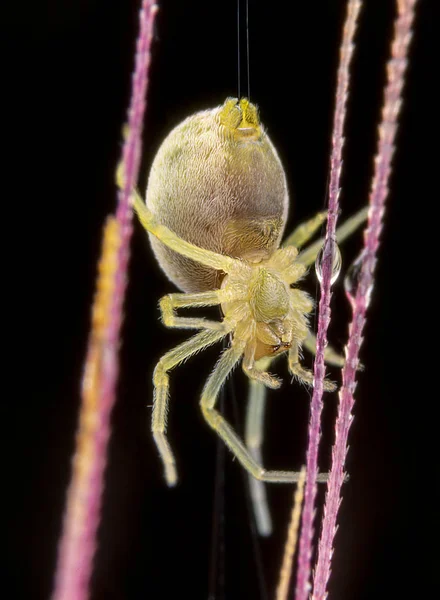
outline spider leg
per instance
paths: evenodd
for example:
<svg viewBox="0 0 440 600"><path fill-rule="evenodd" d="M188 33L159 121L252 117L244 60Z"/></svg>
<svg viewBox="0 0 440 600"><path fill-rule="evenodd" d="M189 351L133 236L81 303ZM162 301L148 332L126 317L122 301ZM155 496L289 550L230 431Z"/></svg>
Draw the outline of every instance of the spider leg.
<svg viewBox="0 0 440 600"><path fill-rule="evenodd" d="M293 246L299 249L308 241L327 219L327 211L323 212L320 212L310 219L300 224L287 238L282 245L284 246Z"/></svg>
<svg viewBox="0 0 440 600"><path fill-rule="evenodd" d="M223 324L223 330L219 331L213 330L204 330L167 353L160 359L154 371L153 378L154 388L154 397L152 419L152 430L153 436L165 469L165 477L168 485L173 487L177 482L177 474L174 456L166 437L169 379L167 372L180 363L202 349L220 340L229 333L229 329Z"/></svg>
<svg viewBox="0 0 440 600"><path fill-rule="evenodd" d="M328 345L324 351L324 356L325 362L331 365L339 367L343 367L345 363L344 357L338 353L332 346ZM314 355L316 354L316 337L310 330L307 336L303 343L304 348L306 349Z"/></svg>
<svg viewBox="0 0 440 600"><path fill-rule="evenodd" d="M262 455L261 450L264 434L264 419L266 403L266 387L261 383L255 380L251 380L250 383L246 415L245 428L245 443L250 453L257 463L262 463ZM249 489L253 507L257 529L260 535L265 536L269 536L272 531L272 523L267 498L265 484L248 474ZM265 368L269 367L270 360L265 360Z"/></svg>
<svg viewBox="0 0 440 600"><path fill-rule="evenodd" d="M236 343L232 342L232 346L223 352L213 372L209 378L202 393L201 404L202 412L207 422L222 439L245 469L254 477L262 481L281 483L292 483L298 481L300 473L292 471L266 471L254 458L234 430L219 412L214 408L218 394L227 377L243 355L245 342Z"/></svg>
<svg viewBox="0 0 440 600"><path fill-rule="evenodd" d="M161 298L160 303L160 308L163 322L166 327L174 328L197 329L203 329L224 330L224 323L210 320L202 318L192 318L176 316L174 311L179 308L191 308L218 305L227 299L223 290L215 290L198 293L176 293L167 295Z"/></svg>
<svg viewBox="0 0 440 600"><path fill-rule="evenodd" d="M251 380L250 384L246 416L245 431L245 442L250 452L257 463L262 463L262 454L261 450L264 439L264 423L267 393L267 388L261 383L255 380ZM264 482L256 479L251 475L248 475L251 496L257 528L260 535L265 536L269 536L272 531L272 522L268 505L266 490ZM259 364L262 369L266 370L274 360L280 357L277 357L260 359ZM326 483L328 479L328 474L320 473L317 478L318 483Z"/></svg>
<svg viewBox="0 0 440 600"><path fill-rule="evenodd" d="M313 385L313 372L305 368L300 364L299 359L299 352L298 345L295 344L289 349L288 358L289 369L290 373L306 384ZM324 390L329 391L336 391L336 384L328 380L324 380Z"/></svg>
<svg viewBox="0 0 440 600"><path fill-rule="evenodd" d="M262 464L262 455L261 450L263 438L263 432L264 414L266 402L266 386L275 389L282 383L276 378L270 375L266 371L273 359L267 358L260 360L257 369L254 362L255 344L248 344L245 353L243 363L243 370L250 379L250 384L246 415L245 430L245 442L250 454L257 463ZM267 498L265 483L248 474L249 489L258 533L263 536L269 536L272 531L272 523Z"/></svg>
<svg viewBox="0 0 440 600"><path fill-rule="evenodd" d="M368 205L356 213L342 224L336 231L336 239L338 243L342 243L347 238L368 218ZM324 238L319 238L318 240L309 246L302 252L298 256L297 260L307 266L313 264L324 243Z"/></svg>
<svg viewBox="0 0 440 600"><path fill-rule="evenodd" d="M153 214L147 207L139 193L133 189L133 206L143 227L149 232L157 237L160 241L173 250L182 255L208 267L229 273L239 261L228 256L225 256L196 246L184 240L165 226L161 225Z"/></svg>

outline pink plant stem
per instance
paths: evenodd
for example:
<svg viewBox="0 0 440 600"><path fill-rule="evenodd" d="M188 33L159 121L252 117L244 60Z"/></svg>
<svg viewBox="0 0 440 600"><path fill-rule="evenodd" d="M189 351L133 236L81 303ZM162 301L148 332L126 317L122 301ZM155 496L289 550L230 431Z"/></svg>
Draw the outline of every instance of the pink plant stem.
<svg viewBox="0 0 440 600"><path fill-rule="evenodd" d="M354 402L353 396L356 386L355 378L359 362L359 351L363 340L362 335L366 320L366 314L373 287L376 258L382 226L385 202L388 192L389 179L391 171L391 162L395 147L395 139L398 125L397 121L402 102L401 98L407 64L407 52L411 37L416 0L398 0L398 15L395 22L394 37L391 48L391 57L387 65L388 80L385 90L375 167L369 202L370 206L368 224L364 236L364 249L361 255L360 272L356 288L349 297L352 303L353 315L346 352L346 362L342 372L343 385L339 395L339 404L332 464L325 507L322 532L319 544L317 566L315 570L313 600L324 600L328 597L326 590L329 578L334 536L336 531L336 519L341 500L341 487L343 482L348 433L353 417L351 413Z"/></svg>
<svg viewBox="0 0 440 600"><path fill-rule="evenodd" d="M140 31L138 36L130 106L128 113L128 131L123 150L122 160L124 175L124 185L118 196L115 224L116 232L115 266L111 286L112 291L105 328L98 349L93 329L90 334L88 357L86 363L76 449L73 459L73 473L68 493L54 586L53 600L84 600L88 597L94 557L97 545L96 537L99 524L108 444L110 436L110 415L116 399L115 392L118 375L118 359L123 303L127 281L127 268L132 227L131 191L137 182L141 150L141 140L151 43L154 19L157 9L152 0L143 0L140 16ZM91 370L95 373L98 384L96 395L96 406L87 405L87 395L84 389L88 387Z"/></svg>
<svg viewBox="0 0 440 600"><path fill-rule="evenodd" d="M310 589L310 581L314 510L316 487L318 449L320 438L320 424L323 405L322 400L325 373L324 352L327 342L327 331L330 320L331 279L336 240L335 235L339 206L340 177L342 165L343 134L346 114L346 106L348 95L349 70L354 48L353 41L361 5L361 0L350 0L348 4L343 36L340 52L340 61L338 71L336 101L332 140L332 149L330 171L329 198L327 227L322 260L322 274L316 352L314 367L314 387L311 405L311 414L309 426L309 441L307 453L307 475L298 561L298 570L295 600L307 600Z"/></svg>

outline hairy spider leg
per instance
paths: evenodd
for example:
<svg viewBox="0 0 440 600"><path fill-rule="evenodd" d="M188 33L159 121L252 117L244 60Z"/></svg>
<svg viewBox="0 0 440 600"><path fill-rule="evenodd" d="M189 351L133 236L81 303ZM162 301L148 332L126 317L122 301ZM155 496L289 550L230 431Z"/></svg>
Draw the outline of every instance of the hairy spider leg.
<svg viewBox="0 0 440 600"><path fill-rule="evenodd" d="M163 322L166 327L172 328L195 329L201 329L224 330L224 323L200 318L179 317L173 312L179 308L192 308L219 305L224 301L225 295L222 290L215 290L206 292L194 293L175 293L167 295L161 298L160 303L160 308Z"/></svg>
<svg viewBox="0 0 440 600"><path fill-rule="evenodd" d="M165 478L169 487L177 484L177 470L174 456L166 437L166 432L169 392L169 380L168 371L201 350L219 341L229 333L230 329L222 322L223 330L204 330L165 354L158 362L153 374L154 392L152 423L152 433L165 469Z"/></svg>
<svg viewBox="0 0 440 600"><path fill-rule="evenodd" d="M245 429L245 442L249 451L257 463L262 463L262 447L264 439L264 423L267 393L265 385L254 379L249 382L249 391L246 414ZM250 492L257 529L260 535L267 536L272 533L272 522L267 499L265 484L249 474L248 478ZM300 224L286 239L283 244L284 247L291 245L300 248L308 241L325 221L327 217L327 212L321 212L304 223ZM348 237L367 219L369 207L365 207L347 220L336 230L337 241L341 243ZM323 237L302 252L297 259L307 266L313 264L324 242ZM324 359L327 363L335 366L342 367L345 359L329 345L325 349ZM316 337L310 330L302 346L311 353L316 355ZM257 367L260 370L266 371L277 357L259 359ZM318 481L326 481L326 475L318 475Z"/></svg>
<svg viewBox="0 0 440 600"><path fill-rule="evenodd" d="M200 403L203 415L210 426L221 438L247 472L258 480L277 483L290 483L298 481L300 473L292 471L268 471L264 469L241 440L234 430L219 412L215 408L216 401L220 390L228 376L241 358L245 350L246 341L242 340L238 342L233 340L232 345L223 352L215 368L208 380L203 391Z"/></svg>
<svg viewBox="0 0 440 600"><path fill-rule="evenodd" d="M163 243L171 249L186 257L196 261L203 265L211 268L229 273L239 261L226 255L222 255L206 249L196 246L184 240L169 229L159 223L153 213L148 209L139 193L133 189L133 206L143 227L148 231L154 235Z"/></svg>
<svg viewBox="0 0 440 600"><path fill-rule="evenodd" d="M318 213L313 217L297 226L289 236L284 240L283 245L284 247L289 246L293 246L299 249L308 241L327 219L327 211L323 211Z"/></svg>

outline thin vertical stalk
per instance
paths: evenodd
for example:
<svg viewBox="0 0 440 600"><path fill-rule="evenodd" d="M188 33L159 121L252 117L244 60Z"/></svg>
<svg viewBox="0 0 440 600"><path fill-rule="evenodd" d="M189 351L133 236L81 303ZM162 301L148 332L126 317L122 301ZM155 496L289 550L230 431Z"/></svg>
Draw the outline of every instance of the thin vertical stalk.
<svg viewBox="0 0 440 600"><path fill-rule="evenodd" d="M392 158L394 153L399 114L402 103L402 92L408 60L407 59L408 49L411 38L416 0L397 0L398 14L395 23L390 59L387 66L388 80L385 88L381 122L378 129L379 138L369 202L369 216L368 223L364 236L364 249L357 263L360 264L360 272L352 290L348 294L352 304L353 316L349 331L349 339L346 348L346 361L342 373L342 386L339 396L339 404L335 440L332 457L332 464L324 513L323 527L318 550L318 558L314 581L313 600L326 600L327 592L337 515L341 500L341 488L344 476L344 465L347 452L347 441L349 429L353 418L352 413L356 383L355 378L359 362L359 351L362 343L367 311L373 287L376 258L382 226L386 198L388 194Z"/></svg>
<svg viewBox="0 0 440 600"><path fill-rule="evenodd" d="M297 487L294 493L290 524L288 528L287 537L284 549L284 554L276 594L276 600L287 600L293 565L293 560L296 549L300 519L306 473L305 466L300 471Z"/></svg>
<svg viewBox="0 0 440 600"><path fill-rule="evenodd" d="M314 510L316 487L318 449L320 438L320 426L322 407L323 384L325 375L324 352L327 342L327 331L330 320L331 283L333 260L336 250L336 226L339 208L340 177L342 166L342 151L344 143L343 135L346 116L346 107L348 95L349 71L354 49L353 41L356 30L358 16L362 5L361 0L349 0L348 4L340 53L340 59L337 78L337 87L332 140L332 148L330 168L329 200L327 226L322 262L321 296L319 306L319 313L316 352L314 367L314 387L311 405L311 414L309 426L309 440L307 454L307 474L298 561L298 573L295 600L306 600L310 590L310 581Z"/></svg>
<svg viewBox="0 0 440 600"><path fill-rule="evenodd" d="M123 149L122 160L124 175L124 184L118 195L118 203L115 216L108 218L104 231L102 251L97 282L97 290L92 311L92 323L83 378L79 422L77 433L72 477L68 492L54 585L53 600L86 600L90 594L90 582L97 543L96 538L99 525L110 429L110 416L116 399L115 392L118 376L118 360L123 304L127 282L127 269L132 225L131 192L137 182L141 150L141 138L144 113L153 25L157 8L152 0L143 0L140 16L140 30L137 42L131 99L128 114L128 131Z"/></svg>

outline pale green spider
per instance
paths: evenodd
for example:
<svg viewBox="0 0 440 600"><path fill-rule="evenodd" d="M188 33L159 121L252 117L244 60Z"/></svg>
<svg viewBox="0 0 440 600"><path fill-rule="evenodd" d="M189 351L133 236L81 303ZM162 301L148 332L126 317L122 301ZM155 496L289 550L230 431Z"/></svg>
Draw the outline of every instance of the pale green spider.
<svg viewBox="0 0 440 600"><path fill-rule="evenodd" d="M279 248L287 216L288 196L284 170L275 150L259 120L256 107L247 100L227 99L224 105L189 117L169 134L156 155L149 178L145 204L138 193L134 193L134 207L143 226L149 233L155 255L166 274L184 293L169 294L161 299L160 308L165 326L201 330L196 335L164 355L156 366L153 377L155 391L152 421L152 432L164 465L167 485L175 485L177 481L175 458L166 437L169 380L168 371L199 351L229 336L231 344L222 354L202 392L201 407L204 417L251 476L251 492L260 533L268 534L271 528L262 482L297 482L299 473L295 471L268 471L261 464L264 388L279 388L280 380L266 371L274 356L287 352L290 373L305 384L313 385L313 374L302 366L299 359L302 346L314 353L316 341L309 329L308 316L314 306L310 297L296 286L316 257L322 245L322 239L300 252L302 247L325 221L326 213L321 213L298 227ZM251 383L244 443L215 407L218 394L228 375L241 359L244 371ZM177 316L175 309L200 307L220 305L224 316L223 322ZM365 208L346 222L338 231L338 240L342 241L365 220L367 212ZM344 360L329 347L325 358L329 363L341 366ZM336 385L326 380L325 389L332 392Z"/></svg>

